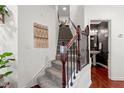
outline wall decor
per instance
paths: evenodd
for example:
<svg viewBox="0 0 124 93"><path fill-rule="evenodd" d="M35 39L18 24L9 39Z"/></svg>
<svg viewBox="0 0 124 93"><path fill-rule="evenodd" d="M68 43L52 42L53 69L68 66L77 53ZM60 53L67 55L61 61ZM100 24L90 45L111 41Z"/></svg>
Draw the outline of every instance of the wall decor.
<svg viewBox="0 0 124 93"><path fill-rule="evenodd" d="M4 15L2 14L0 14L0 24L4 23Z"/></svg>
<svg viewBox="0 0 124 93"><path fill-rule="evenodd" d="M34 23L34 48L48 48L48 27L44 25L36 23Z"/></svg>
<svg viewBox="0 0 124 93"><path fill-rule="evenodd" d="M9 9L4 5L0 5L0 24L3 24L5 20L4 17L5 15L9 16Z"/></svg>

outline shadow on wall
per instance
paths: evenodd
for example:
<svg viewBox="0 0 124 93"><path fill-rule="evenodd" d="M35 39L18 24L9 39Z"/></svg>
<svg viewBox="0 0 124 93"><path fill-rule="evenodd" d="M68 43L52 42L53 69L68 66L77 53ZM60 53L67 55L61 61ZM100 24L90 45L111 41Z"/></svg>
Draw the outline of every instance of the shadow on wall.
<svg viewBox="0 0 124 93"><path fill-rule="evenodd" d="M17 16L13 15L14 12L10 10L9 11L9 15L11 16L7 17L9 16L5 16L5 24L1 25L0 26L1 33L0 38L0 43L1 41L0 48L1 46L0 52L9 51L13 52L14 56L16 57L16 61L17 61L17 52L16 54L17 50L16 47L17 49L17 24L15 18ZM17 87L17 70L16 72L17 68L17 62L12 62L10 65L11 65L11 68L8 69L11 69L13 72L13 74L8 77L10 83L10 87Z"/></svg>
<svg viewBox="0 0 124 93"><path fill-rule="evenodd" d="M8 39L9 40L15 40L15 38L17 34L16 35L17 27L14 25L16 24L14 18L14 16L11 10L9 10L9 15L11 16L7 17L9 16L5 16L5 24L2 25L3 30L2 28L3 31L5 31L1 33L3 33L2 39L3 43L2 44L3 48L2 46L4 52L5 49L5 51L7 50L11 50L10 43L12 44L12 42L9 43ZM6 42L6 43L5 44L5 42Z"/></svg>
<svg viewBox="0 0 124 93"><path fill-rule="evenodd" d="M5 20L6 18L5 23L4 30L6 31L6 35L11 39L15 39L15 35L17 31L16 23L14 19L14 16L11 10L9 10L9 15L11 16L7 17L9 16L5 16Z"/></svg>

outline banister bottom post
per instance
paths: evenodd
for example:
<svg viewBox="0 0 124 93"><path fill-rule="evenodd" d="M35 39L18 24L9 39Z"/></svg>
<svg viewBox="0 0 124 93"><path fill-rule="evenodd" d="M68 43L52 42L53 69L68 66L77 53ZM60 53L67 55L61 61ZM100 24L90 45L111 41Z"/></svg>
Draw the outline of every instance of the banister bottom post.
<svg viewBox="0 0 124 93"><path fill-rule="evenodd" d="M62 62L62 66L63 64L62 69L62 87L65 88L66 86L66 77L65 66L65 62Z"/></svg>

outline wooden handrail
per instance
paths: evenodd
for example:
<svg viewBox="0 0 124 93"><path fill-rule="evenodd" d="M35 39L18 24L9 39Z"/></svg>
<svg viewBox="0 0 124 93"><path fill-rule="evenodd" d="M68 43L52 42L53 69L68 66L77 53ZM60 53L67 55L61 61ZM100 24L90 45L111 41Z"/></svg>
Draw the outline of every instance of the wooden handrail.
<svg viewBox="0 0 124 93"><path fill-rule="evenodd" d="M70 48L73 43L80 35L80 26L78 25L76 29L76 35L74 36L73 37L67 44L67 46L66 44L67 48Z"/></svg>
<svg viewBox="0 0 124 93"><path fill-rule="evenodd" d="M76 26L71 19L70 17L69 19L72 24L72 25L75 29L76 31L77 27Z"/></svg>
<svg viewBox="0 0 124 93"><path fill-rule="evenodd" d="M76 32L76 35L68 42L66 46L67 46L68 49L72 46L73 42L78 38L78 34Z"/></svg>

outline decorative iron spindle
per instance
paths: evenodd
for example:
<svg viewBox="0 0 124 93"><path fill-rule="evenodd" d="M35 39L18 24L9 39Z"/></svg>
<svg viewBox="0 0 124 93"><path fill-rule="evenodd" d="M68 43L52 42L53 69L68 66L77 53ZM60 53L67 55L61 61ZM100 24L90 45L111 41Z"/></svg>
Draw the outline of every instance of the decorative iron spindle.
<svg viewBox="0 0 124 93"><path fill-rule="evenodd" d="M69 83L68 85L69 79L69 61L68 57L69 59L68 55L69 51L67 51L67 69L66 67L67 71L67 87L69 87Z"/></svg>
<svg viewBox="0 0 124 93"><path fill-rule="evenodd" d="M70 73L70 80L71 78L70 86L74 86L73 85L72 79L73 81L72 74L72 57L73 59L72 54L72 46L70 49L70 59L71 65L70 70L71 68Z"/></svg>
<svg viewBox="0 0 124 93"><path fill-rule="evenodd" d="M88 41L89 43L88 39L88 35L87 37L87 61L89 64L89 44Z"/></svg>
<svg viewBox="0 0 124 93"><path fill-rule="evenodd" d="M77 46L78 44L78 40L76 40L76 73L78 73L78 65L77 67L78 63L77 64L78 57L78 50Z"/></svg>
<svg viewBox="0 0 124 93"><path fill-rule="evenodd" d="M75 48L76 46L74 41L73 48L73 70L74 74L73 78L75 79L76 78L75 71Z"/></svg>

